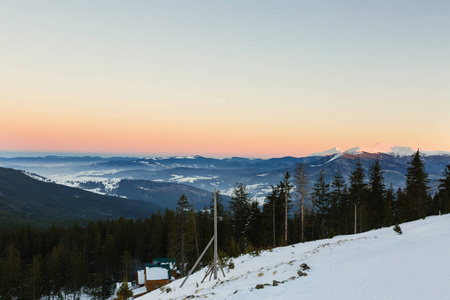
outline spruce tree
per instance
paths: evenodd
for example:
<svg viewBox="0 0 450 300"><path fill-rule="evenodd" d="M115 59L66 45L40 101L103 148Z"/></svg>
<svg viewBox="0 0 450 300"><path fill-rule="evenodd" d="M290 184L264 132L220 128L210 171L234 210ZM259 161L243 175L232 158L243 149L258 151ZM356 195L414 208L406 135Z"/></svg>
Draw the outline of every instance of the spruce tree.
<svg viewBox="0 0 450 300"><path fill-rule="evenodd" d="M407 212L409 212L408 205L408 203L405 192L400 188L398 188L395 198L396 198L394 208L395 223L399 224L407 221Z"/></svg>
<svg viewBox="0 0 450 300"><path fill-rule="evenodd" d="M232 223L233 235L241 252L246 248L247 244L247 238L245 230L250 214L251 204L249 194L245 185L241 183L236 183L235 187L232 194L230 204L231 221Z"/></svg>
<svg viewBox="0 0 450 300"><path fill-rule="evenodd" d="M419 149L413 156L411 162L409 162L410 167L407 169L406 180L406 189L405 189L408 206L408 212L406 210L407 220L413 220L426 217L426 203L429 189L429 181L428 174L425 170L425 167L422 161Z"/></svg>
<svg viewBox="0 0 450 300"><path fill-rule="evenodd" d="M303 242L305 241L304 225L305 207L305 202L310 194L309 187L309 180L307 172L305 167L302 163L298 163L296 166L294 175L296 187L297 194L299 199L298 198L298 203L299 209L301 226L300 231L301 236L300 237L300 241Z"/></svg>
<svg viewBox="0 0 450 300"><path fill-rule="evenodd" d="M439 179L440 184L439 185L439 189L437 194L435 197L439 203L439 205L440 213L445 214L450 213L450 165L447 165L443 173L443 178Z"/></svg>
<svg viewBox="0 0 450 300"><path fill-rule="evenodd" d="M378 158L370 168L369 171L368 200L367 198L368 210L368 217L369 229L378 228L382 227L384 217L383 216L384 203L386 190L385 188L383 172L382 171Z"/></svg>
<svg viewBox="0 0 450 300"><path fill-rule="evenodd" d="M193 209L187 198L185 194L182 194L177 204L176 223L172 230L175 230L174 235L176 245L172 251L172 256L177 258L178 268L182 275L186 275L187 266L190 261L190 256L189 254L193 247L192 243L192 232L188 223L190 220L191 210Z"/></svg>
<svg viewBox="0 0 450 300"><path fill-rule="evenodd" d="M331 206L329 195L329 185L325 181L325 173L323 169L319 173L316 183L314 184L312 197L313 207L316 214L317 214L321 236L321 238L325 238L329 236L326 219L329 213Z"/></svg>
<svg viewBox="0 0 450 300"><path fill-rule="evenodd" d="M262 219L261 225L262 237L265 244L275 247L282 236L282 229L284 212L283 207L280 200L280 194L281 190L279 185L275 186L271 186L271 192L267 195L264 203L263 208L261 219Z"/></svg>
<svg viewBox="0 0 450 300"><path fill-rule="evenodd" d="M383 213L383 227L388 227L394 224L395 217L394 206L394 199L395 199L393 186L391 184L390 188L387 190L384 204Z"/></svg>
<svg viewBox="0 0 450 300"><path fill-rule="evenodd" d="M362 216L366 202L367 189L367 185L364 181L365 175L359 157L357 158L355 170L352 172L349 178L350 183L349 194L350 202L352 206L357 206L357 215L358 213L357 219L359 219L359 231L362 232L363 230L363 222L366 218L366 215Z"/></svg>
<svg viewBox="0 0 450 300"><path fill-rule="evenodd" d="M330 218L331 226L333 227L336 234L344 234L348 233L349 219L351 219L351 214L350 207L348 202L347 191L345 181L339 168L333 177L331 184L330 199Z"/></svg>
<svg viewBox="0 0 450 300"><path fill-rule="evenodd" d="M290 192L293 186L289 182L290 175L288 171L286 171L283 181L279 183L280 191L280 203L283 209L282 218L283 221L282 224L281 232L283 232L283 237L284 245L287 246L289 242L288 240L289 238L289 213L292 207L291 194Z"/></svg>
<svg viewBox="0 0 450 300"><path fill-rule="evenodd" d="M6 250L6 257L4 265L4 273L6 276L4 279L4 286L6 291L6 295L11 298L17 298L20 296L22 281L22 276L23 272L22 268L21 255L20 251L16 248L14 244L11 243Z"/></svg>
<svg viewBox="0 0 450 300"><path fill-rule="evenodd" d="M23 294L24 298L29 299L41 299L42 295L42 256L34 256L32 262L28 266L27 271L25 275L24 282L24 289Z"/></svg>
<svg viewBox="0 0 450 300"><path fill-rule="evenodd" d="M117 300L126 300L133 297L133 293L131 289L129 287L127 282L125 280L121 285L117 293Z"/></svg>
<svg viewBox="0 0 450 300"><path fill-rule="evenodd" d="M224 206L222 197L220 191L217 191L217 211L218 225L217 223L218 229L218 246L221 251L225 251L230 248L231 243L232 231L230 214L226 207ZM214 196L211 200L210 211L210 225L213 229L214 221L214 216L213 212L214 208Z"/></svg>
<svg viewBox="0 0 450 300"><path fill-rule="evenodd" d="M257 201L253 201L251 204L249 214L248 221L245 228L245 235L248 239L248 243L251 243L254 247L258 247L262 246L261 241L261 211L259 207L259 203Z"/></svg>

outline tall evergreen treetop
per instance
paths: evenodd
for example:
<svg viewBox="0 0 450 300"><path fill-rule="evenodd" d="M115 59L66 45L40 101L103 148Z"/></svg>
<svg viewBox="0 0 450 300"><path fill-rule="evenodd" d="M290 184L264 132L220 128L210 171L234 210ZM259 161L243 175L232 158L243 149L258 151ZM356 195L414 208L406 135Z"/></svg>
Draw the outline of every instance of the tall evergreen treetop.
<svg viewBox="0 0 450 300"><path fill-rule="evenodd" d="M355 170L352 172L349 178L350 182L350 189L349 187L350 199L353 204L357 204L360 205L364 203L365 194L367 190L367 185L364 181L365 177L364 171L362 167L362 165L358 157Z"/></svg>
<svg viewBox="0 0 450 300"><path fill-rule="evenodd" d="M439 185L439 190L440 192L445 191L450 194L450 165L447 165L443 173L444 178L439 179L440 184Z"/></svg>
<svg viewBox="0 0 450 300"><path fill-rule="evenodd" d="M368 200L369 216L368 215L369 223L369 228L380 228L383 224L383 218L384 202L386 194L386 188L385 188L383 172L382 172L379 160L377 159L374 163L369 170L369 181L368 190L369 192L367 202Z"/></svg>
<svg viewBox="0 0 450 300"><path fill-rule="evenodd" d="M314 205L313 209L317 216L320 220L320 230L322 238L328 237L328 230L326 222L326 217L330 211L331 205L330 201L329 192L330 185L325 182L325 173L323 169L322 169L314 185L313 189L312 200Z"/></svg>
<svg viewBox="0 0 450 300"><path fill-rule="evenodd" d="M439 190L437 196L438 200L440 203L440 209L443 214L450 213L450 165L447 165L446 168L443 173L444 178L439 179L440 184L439 186Z"/></svg>
<svg viewBox="0 0 450 300"><path fill-rule="evenodd" d="M332 190L331 193L332 198L334 202L338 205L342 204L344 193L346 186L345 181L339 168L333 177L333 179L331 185Z"/></svg>
<svg viewBox="0 0 450 300"><path fill-rule="evenodd" d="M323 169L322 169L313 188L313 198L314 210L321 216L325 216L328 212L330 208L329 190L330 186L330 185L325 182L325 173Z"/></svg>
<svg viewBox="0 0 450 300"><path fill-rule="evenodd" d="M425 217L426 213L426 202L428 194L429 188L430 190L429 183L430 181L428 177L428 173L425 171L425 167L422 161L419 149L413 156L411 162L409 162L410 167L407 169L406 180L406 187L405 191L408 202L408 207L409 211L407 213L409 220Z"/></svg>
<svg viewBox="0 0 450 300"><path fill-rule="evenodd" d="M237 243L241 251L243 251L246 245L246 241L245 230L246 226L250 213L251 207L251 203L248 191L246 186L242 183L236 183L236 184L231 197L230 206L231 217L233 232Z"/></svg>

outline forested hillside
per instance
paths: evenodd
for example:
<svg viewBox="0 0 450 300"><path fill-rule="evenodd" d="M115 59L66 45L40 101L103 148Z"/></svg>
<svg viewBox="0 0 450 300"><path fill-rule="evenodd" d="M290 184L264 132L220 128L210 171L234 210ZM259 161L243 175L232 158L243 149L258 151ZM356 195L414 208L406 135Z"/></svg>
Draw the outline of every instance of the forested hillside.
<svg viewBox="0 0 450 300"><path fill-rule="evenodd" d="M43 182L32 178L19 171L11 169L0 168L0 225L3 227L29 223L36 225L50 225L54 222L61 222L68 223L77 221L80 222L91 220L108 218L115 219L121 216L125 216L131 218L135 218L149 216L153 213L157 212L160 207L152 203L140 201L135 201L117 197L105 196L85 191L81 189L69 187L52 183Z"/></svg>

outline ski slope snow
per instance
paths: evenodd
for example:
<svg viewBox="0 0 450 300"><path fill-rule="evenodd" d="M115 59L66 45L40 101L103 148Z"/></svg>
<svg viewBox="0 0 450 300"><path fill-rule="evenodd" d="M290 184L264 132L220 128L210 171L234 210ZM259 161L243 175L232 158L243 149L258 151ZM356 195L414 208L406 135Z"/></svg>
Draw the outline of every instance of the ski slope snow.
<svg viewBox="0 0 450 300"><path fill-rule="evenodd" d="M354 235L338 236L333 238L278 248L263 252L258 256L244 255L233 260L235 265L234 269L225 268L226 278L219 272L219 279L200 283L205 274L205 268L193 274L181 289L180 286L183 279L179 279L161 289L156 290L139 299L182 299L186 298L217 299L244 299L248 300L277 299L449 299L450 291L450 215L430 217L422 220L401 224L403 234L399 235L390 227ZM298 272L304 262L311 268L304 271L308 275L299 277ZM266 285L261 289L255 289L258 284ZM279 281L278 286L273 286L273 280ZM165 292L169 286L171 291Z"/></svg>

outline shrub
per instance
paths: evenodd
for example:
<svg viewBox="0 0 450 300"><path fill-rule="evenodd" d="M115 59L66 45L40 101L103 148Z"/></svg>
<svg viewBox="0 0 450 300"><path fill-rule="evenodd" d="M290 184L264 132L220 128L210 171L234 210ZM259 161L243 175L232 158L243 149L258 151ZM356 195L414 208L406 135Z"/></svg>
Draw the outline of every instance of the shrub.
<svg viewBox="0 0 450 300"><path fill-rule="evenodd" d="M231 259L228 264L228 268L230 269L234 269L235 265L233 261Z"/></svg>
<svg viewBox="0 0 450 300"><path fill-rule="evenodd" d="M401 228L397 223L393 228L394 231L400 235L402 234L402 232Z"/></svg>

